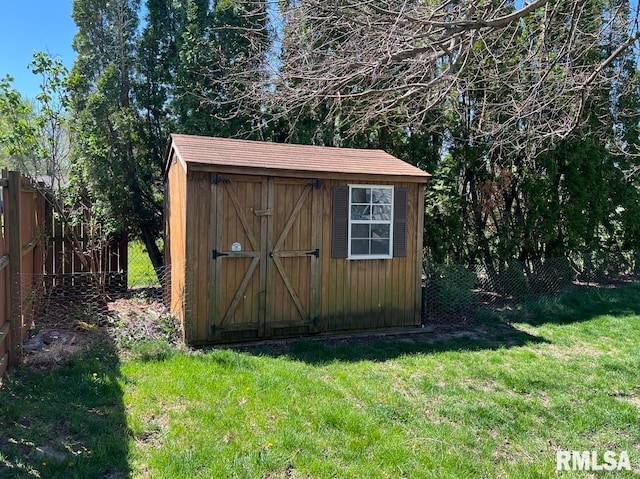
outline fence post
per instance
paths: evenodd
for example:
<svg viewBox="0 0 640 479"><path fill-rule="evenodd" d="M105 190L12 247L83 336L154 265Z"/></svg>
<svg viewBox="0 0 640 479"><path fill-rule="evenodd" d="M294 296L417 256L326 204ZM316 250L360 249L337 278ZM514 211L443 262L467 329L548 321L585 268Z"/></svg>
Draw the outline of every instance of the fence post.
<svg viewBox="0 0 640 479"><path fill-rule="evenodd" d="M20 210L21 176L20 172L8 171L8 195L6 207L6 219L8 228L4 231L8 234L9 274L9 301L11 306L10 311L10 323L11 341L9 355L9 363L14 366L22 362L22 327L20 274L21 268L22 248L20 234Z"/></svg>

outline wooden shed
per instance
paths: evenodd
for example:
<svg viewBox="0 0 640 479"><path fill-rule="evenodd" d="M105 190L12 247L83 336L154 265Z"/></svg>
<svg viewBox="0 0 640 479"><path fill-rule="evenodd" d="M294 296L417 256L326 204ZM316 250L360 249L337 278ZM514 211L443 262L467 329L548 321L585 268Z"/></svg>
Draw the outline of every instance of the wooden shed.
<svg viewBox="0 0 640 479"><path fill-rule="evenodd" d="M168 303L182 323L186 342L193 344L292 336L325 332L420 325L424 186L431 175L382 151L293 145L173 134L169 145L165 178L165 257L171 280L166 292Z"/></svg>

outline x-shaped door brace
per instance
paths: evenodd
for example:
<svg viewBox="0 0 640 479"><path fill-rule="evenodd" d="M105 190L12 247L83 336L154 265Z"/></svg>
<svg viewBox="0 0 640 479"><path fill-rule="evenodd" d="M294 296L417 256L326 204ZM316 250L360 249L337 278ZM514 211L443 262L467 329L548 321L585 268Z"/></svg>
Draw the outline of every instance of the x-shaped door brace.
<svg viewBox="0 0 640 479"><path fill-rule="evenodd" d="M248 221L237 196L229 182L221 183L227 192L246 235L252 250L244 252L232 252L228 254L229 256L242 257L252 257L252 260L243 277L235 293L233 298L222 319L220 325L224 324L233 314L243 296L255 269L260 260L260 251L257 242L249 225Z"/></svg>
<svg viewBox="0 0 640 479"><path fill-rule="evenodd" d="M305 256L312 253L305 251L279 251L296 219L298 217L303 205L310 193L311 189L310 185L306 185L294 208L276 242L270 255L300 315L304 322L310 322L310 316L303 306L302 303L285 271L284 266L279 258L282 257L294 257Z"/></svg>
<svg viewBox="0 0 640 479"><path fill-rule="evenodd" d="M310 193L312 185L305 185L304 189L285 224L272 250L269 254L273 261L302 319L306 322L310 321L310 314L305 309L291 282L286 273L284 266L279 257L296 257L310 255L318 255L317 251L310 252L305 250L295 251L279 251L283 244ZM240 254L231 252L229 256L237 256L252 257L252 260L236 291L232 300L219 325L221 325L232 316L242 298L260 258L260 252L255 238L237 196L230 183L221 183L227 192L253 250Z"/></svg>

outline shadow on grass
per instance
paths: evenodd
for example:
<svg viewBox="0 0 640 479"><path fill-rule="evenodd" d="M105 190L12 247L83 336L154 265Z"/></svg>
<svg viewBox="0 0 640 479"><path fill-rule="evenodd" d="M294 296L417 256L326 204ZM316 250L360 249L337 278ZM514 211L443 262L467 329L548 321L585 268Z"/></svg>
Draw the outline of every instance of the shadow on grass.
<svg viewBox="0 0 640 479"><path fill-rule="evenodd" d="M543 338L538 337L517 329L507 323L491 321L483 323L470 323L464 328L445 325L441 328L429 327L404 333L394 333L381 337L375 332L362 336L333 337L329 336L307 338L254 345L244 345L231 348L237 351L251 354L278 357L285 356L292 359L314 364L319 364L337 361L353 362L362 361L384 361L407 355L432 354L450 351L475 351L515 347L535 343L546 342Z"/></svg>
<svg viewBox="0 0 640 479"><path fill-rule="evenodd" d="M339 361L383 361L404 355L440 353L450 351L474 351L514 347L545 342L544 338L530 334L515 327L513 323L523 322L535 326L547 323L566 324L589 320L597 316L612 315L640 314L640 282L605 286L578 286L557 297L545 297L523 303L512 309L499 311L480 311L474 321L458 324L430 324L421 332L409 334L393 334L382 338L373 332L368 336L334 337L328 336L237 346L230 348L238 351L256 355L264 355L276 357L285 356L292 359L317 364Z"/></svg>
<svg viewBox="0 0 640 479"><path fill-rule="evenodd" d="M12 372L5 378L0 393L0 478L104 478L115 479L128 477L128 435L120 379L119 359L114 346L108 339L100 337L83 352L78 354L56 369L45 371L34 371L22 368Z"/></svg>
<svg viewBox="0 0 640 479"><path fill-rule="evenodd" d="M607 315L620 316L640 314L640 283L621 283L610 285L578 285L556 297L544 297L529 301L521 305L518 310L505 313L504 317L511 322L523 322L536 326L548 323L565 324L587 321L595 317Z"/></svg>

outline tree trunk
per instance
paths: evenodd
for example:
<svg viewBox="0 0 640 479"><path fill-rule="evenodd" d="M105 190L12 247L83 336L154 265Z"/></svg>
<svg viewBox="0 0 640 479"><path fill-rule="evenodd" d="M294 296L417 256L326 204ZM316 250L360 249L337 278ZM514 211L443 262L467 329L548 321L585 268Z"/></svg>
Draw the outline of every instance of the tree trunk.
<svg viewBox="0 0 640 479"><path fill-rule="evenodd" d="M163 256L156 242L156 238L151 229L146 227L142 229L142 239L144 243L151 262L157 276L158 280L161 284L163 280L162 275L162 270L164 265Z"/></svg>

